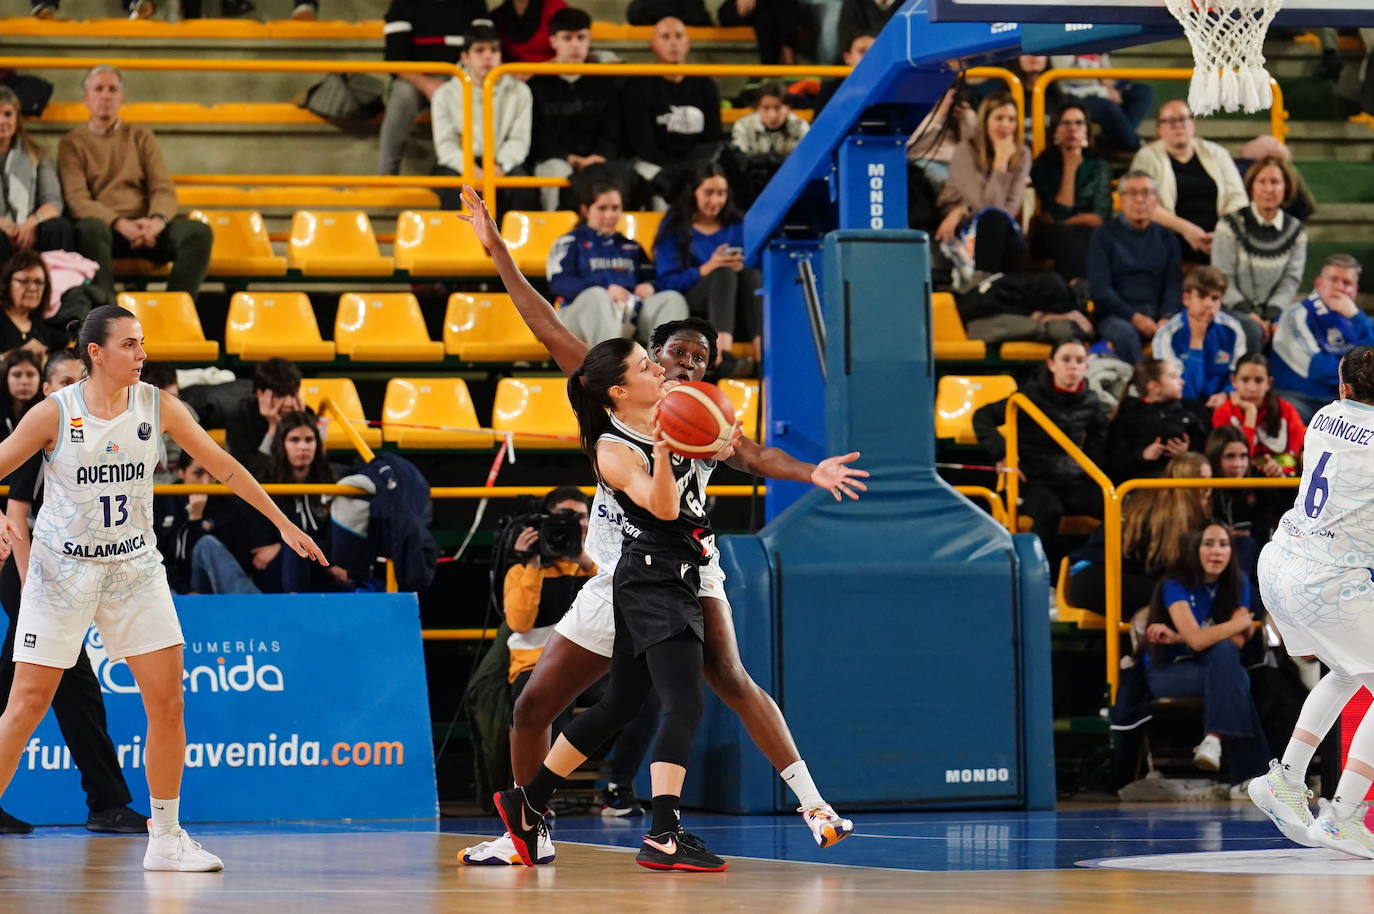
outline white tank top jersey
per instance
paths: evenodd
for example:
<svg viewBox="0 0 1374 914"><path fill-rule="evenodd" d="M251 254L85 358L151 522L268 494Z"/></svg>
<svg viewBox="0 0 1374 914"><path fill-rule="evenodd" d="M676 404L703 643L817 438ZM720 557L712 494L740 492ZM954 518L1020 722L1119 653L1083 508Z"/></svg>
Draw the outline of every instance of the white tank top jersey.
<svg viewBox="0 0 1374 914"><path fill-rule="evenodd" d="M1318 410L1308 427L1304 444L1303 475L1294 506L1283 515L1273 540L1284 550L1324 564L1347 567L1374 568L1374 407L1352 400L1338 400Z"/></svg>
<svg viewBox="0 0 1374 914"><path fill-rule="evenodd" d="M87 381L81 381L50 395L59 407L59 423L53 451L44 453L44 501L33 530L33 543L81 560L113 562L128 559L156 549L152 517L153 473L159 461L162 443L159 390L148 383L137 383L129 389L127 409L109 421L89 415L83 394Z"/></svg>

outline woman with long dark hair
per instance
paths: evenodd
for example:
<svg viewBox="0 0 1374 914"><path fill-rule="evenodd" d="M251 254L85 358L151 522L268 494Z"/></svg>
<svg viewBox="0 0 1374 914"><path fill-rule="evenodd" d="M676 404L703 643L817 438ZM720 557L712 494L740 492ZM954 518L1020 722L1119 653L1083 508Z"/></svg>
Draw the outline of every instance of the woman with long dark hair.
<svg viewBox="0 0 1374 914"><path fill-rule="evenodd" d="M1040 217L1031 228L1032 255L1052 259L1056 271L1068 281L1086 278L1088 242L1093 231L1110 217L1112 209L1111 176L1108 162L1092 153L1092 121L1084 102L1072 101L1060 106L1052 121L1050 131L1053 141L1032 164L1030 178L1040 202Z"/></svg>
<svg viewBox="0 0 1374 914"><path fill-rule="evenodd" d="M697 166L660 225L654 248L659 290L676 290L685 295L691 314L707 320L718 332L718 362L721 376L748 376L755 372L754 360L735 360L730 350L736 339L751 341L756 361L761 355L762 304L757 292L761 283L759 272L743 265L743 215L734 203L725 172L719 164L707 163Z"/></svg>
<svg viewBox="0 0 1374 914"><path fill-rule="evenodd" d="M281 418L260 474L260 481L267 483L329 484L337 482L339 475L326 457L323 439L314 414L306 411L285 413ZM286 593L333 591L348 581L340 566L324 568L277 547L280 555L281 589ZM291 496L277 496L274 500L286 515L312 537L327 536L330 522L329 497L317 494L303 494Z"/></svg>
<svg viewBox="0 0 1374 914"><path fill-rule="evenodd" d="M711 461L677 458L670 453L657 424L656 409L663 392L664 369L633 341L615 338L595 345L568 381L568 397L579 420L580 438L600 483L610 489L623 516L624 546L614 574L615 639L609 685L598 704L575 719L557 739L536 776L527 785L496 793L494 800L521 860L532 867L536 861L539 834L548 800L568 775L637 714L650 687L661 703L662 716L650 763L653 792L652 821L636 861L650 869L713 872L725 871L727 865L681 825L679 803L692 743L702 709L704 619L697 595L701 569L714 552L714 537L705 508L705 485ZM734 448L728 444L716 458L729 458Z"/></svg>

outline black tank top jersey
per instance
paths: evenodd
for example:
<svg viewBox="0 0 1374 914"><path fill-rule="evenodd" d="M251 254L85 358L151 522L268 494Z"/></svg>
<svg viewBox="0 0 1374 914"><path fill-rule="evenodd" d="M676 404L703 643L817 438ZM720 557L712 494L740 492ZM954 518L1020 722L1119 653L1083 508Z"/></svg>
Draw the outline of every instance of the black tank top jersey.
<svg viewBox="0 0 1374 914"><path fill-rule="evenodd" d="M671 552L683 560L692 560L704 565L714 553L714 536L705 509L707 480L714 463L686 458L674 454L671 458L679 496L679 517L671 522L659 519L624 493L608 486L623 514L622 530L624 535L623 550L628 551L637 545ZM602 434L598 441L610 441L625 445L640 454L647 472L652 475L654 458L652 439L628 427L612 416L612 431Z"/></svg>

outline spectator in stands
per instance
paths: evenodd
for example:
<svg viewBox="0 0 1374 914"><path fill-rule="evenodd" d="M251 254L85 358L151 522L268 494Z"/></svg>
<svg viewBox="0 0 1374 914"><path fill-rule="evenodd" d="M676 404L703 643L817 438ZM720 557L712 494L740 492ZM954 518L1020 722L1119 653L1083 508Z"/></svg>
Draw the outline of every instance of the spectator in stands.
<svg viewBox="0 0 1374 914"><path fill-rule="evenodd" d="M565 0L504 0L501 4L490 11L490 17L500 37L502 60L507 63L520 62L541 62L550 60L555 54L550 42L552 17L567 7Z"/></svg>
<svg viewBox="0 0 1374 914"><path fill-rule="evenodd" d="M62 214L62 193L56 167L26 132L19 97L9 88L0 84L0 264L17 251L73 250L76 246L73 226Z"/></svg>
<svg viewBox="0 0 1374 914"><path fill-rule="evenodd" d="M1212 424L1217 427L1228 426L1240 429L1249 448L1249 456L1257 471L1267 476L1294 475L1300 465L1305 435L1305 424L1294 406L1276 394L1266 357L1257 352L1245 354L1237 363L1233 379L1233 390L1226 401L1213 411Z"/></svg>
<svg viewBox="0 0 1374 914"><path fill-rule="evenodd" d="M530 158L535 176L572 178L574 185L611 179L630 189L630 181L642 183L625 161L618 100L620 81L604 77L544 74L531 77L527 84L534 99ZM556 63L581 64L588 60L592 19L585 11L567 6L550 17L550 38ZM566 188L540 188L541 205L544 210L577 208L577 186ZM629 193L630 199L645 206L636 193Z"/></svg>
<svg viewBox="0 0 1374 914"><path fill-rule="evenodd" d="M169 292L187 292L194 300L207 273L213 235L208 224L177 215L177 194L155 138L147 128L120 121L119 114L124 101L122 73L110 65L92 67L83 80L83 100L90 113L89 121L66 134L59 143L58 168L68 209L76 220L77 251L100 266L95 281L113 299L114 291L113 258L134 257L173 265L166 284Z"/></svg>
<svg viewBox="0 0 1374 914"><path fill-rule="evenodd" d="M840 14L838 34L840 47L848 47L858 34L867 34L877 36L888 22L902 5L901 0L843 0Z"/></svg>
<svg viewBox="0 0 1374 914"><path fill-rule="evenodd" d="M1327 258L1314 283L1314 291L1299 303L1283 311L1275 327L1273 339L1273 370L1276 392L1294 405L1304 422L1310 422L1316 411L1339 396L1338 364L1342 355L1355 346L1374 345L1374 321L1356 305L1361 269L1360 263L1348 254L1334 254Z"/></svg>
<svg viewBox="0 0 1374 914"><path fill-rule="evenodd" d="M1226 524L1214 519L1192 533L1180 563L1170 569L1151 602L1146 631L1147 644L1141 650L1147 684L1155 698L1203 697L1205 738L1194 750L1194 765L1205 770L1220 770L1225 739L1228 780L1235 784L1266 771L1268 752L1263 727L1250 692L1250 680L1239 651L1253 635L1252 590L1248 577L1240 569Z"/></svg>
<svg viewBox="0 0 1374 914"><path fill-rule="evenodd" d="M1179 310L1181 301L1180 253L1172 233L1151 220L1158 201L1154 179L1145 172L1131 171L1120 181L1121 214L1095 230L1089 244L1088 273L1091 295L1097 310L1098 335L1110 343L1118 358L1135 365L1143 356L1142 339L1152 339L1163 322Z"/></svg>
<svg viewBox="0 0 1374 914"><path fill-rule="evenodd" d="M1218 487L1212 491L1213 514L1225 523L1237 553L1239 563L1255 584L1259 552L1271 537L1277 520L1292 503L1292 493L1288 490L1239 489ZM1243 432L1234 425L1222 425L1213 429L1206 442L1205 454L1211 466L1213 476L1219 478L1274 477L1280 468L1270 460L1266 471L1257 469L1250 456L1250 447Z"/></svg>
<svg viewBox="0 0 1374 914"><path fill-rule="evenodd" d="M908 162L920 168L933 191L938 193L948 178L950 164L959 144L973 135L977 126L977 117L966 96L960 94L956 87L951 86L912 133L907 145Z"/></svg>
<svg viewBox="0 0 1374 914"><path fill-rule="evenodd" d="M1049 69L1049 57L1044 55L1034 55L1020 54L1016 58L999 64L1019 79L1028 97L1040 78ZM1007 84L999 79L989 78L969 85L975 105L993 93L1006 91ZM1071 99L1064 93L1060 80L1045 84L1044 94L1047 111L1056 111ZM1026 123L1026 139L1028 143L1033 141L1031 134L1034 125Z"/></svg>
<svg viewBox="0 0 1374 914"><path fill-rule="evenodd" d="M280 536L237 497L184 496L155 496L155 511L160 551L168 568L169 582L188 588L185 592L208 594L252 594L280 592L280 570L274 563L281 548ZM178 473L186 484L214 484L218 482L188 453L182 452Z"/></svg>
<svg viewBox="0 0 1374 914"><path fill-rule="evenodd" d="M332 484L338 481L339 473L327 460L321 431L312 411L295 411L281 415L259 478L263 483L316 484ZM280 577L280 592L327 592L353 588L346 571L337 565L325 566L303 559L291 549L282 549L278 541L275 557L269 560L269 567L274 564ZM274 498L284 513L315 538L327 540L330 526L330 497L317 494L301 494Z"/></svg>
<svg viewBox="0 0 1374 914"><path fill-rule="evenodd" d="M872 33L862 32L853 36L850 41L843 45L842 58L843 65L851 67L857 66L876 39ZM818 114L828 103L843 82L843 78L825 78L821 82L814 106L814 111Z"/></svg>
<svg viewBox="0 0 1374 914"><path fill-rule="evenodd" d="M1241 145L1233 159L1239 173L1245 175L1253 164L1262 158L1269 157L1280 159L1289 165L1295 186L1292 196L1282 207L1284 212L1306 224L1316 209L1316 202L1301 173L1292 167L1292 152L1288 146L1272 135L1262 134Z"/></svg>
<svg viewBox="0 0 1374 914"><path fill-rule="evenodd" d="M1138 396L1123 400L1109 427L1107 450L1107 471L1116 484L1129 479L1159 476L1172 458L1191 451L1200 452L1210 427L1207 417L1192 403L1182 399L1184 386L1181 370L1176 363L1157 358L1146 358L1136 365L1133 384Z"/></svg>
<svg viewBox="0 0 1374 914"><path fill-rule="evenodd" d="M743 264L743 216L735 205L723 168L715 163L697 165L673 206L660 225L654 248L659 288L684 293L692 315L706 319L718 331L718 368L721 376L736 377L751 375L761 354L762 308L757 292L761 283L758 271ZM753 342L754 358L736 360L730 349L737 338Z"/></svg>
<svg viewBox="0 0 1374 914"><path fill-rule="evenodd" d="M458 63L464 35L473 21L487 16L485 0L392 0L385 14L384 36L384 59L388 61ZM379 155L378 174L399 175L406 144L412 135L415 118L430 105L436 92L450 77L442 74L403 73L395 75L391 81L379 137Z"/></svg>
<svg viewBox="0 0 1374 914"><path fill-rule="evenodd" d="M221 0L220 5L221 15L225 18L247 16L255 12L256 7L252 0ZM319 8L317 0L301 0L292 7L289 18L294 21L303 22L313 22L319 18ZM202 0L179 0L173 6L179 8L181 19L193 19L202 18ZM172 22L173 16L169 11L168 20Z"/></svg>
<svg viewBox="0 0 1374 914"><path fill-rule="evenodd" d="M754 111L736 121L732 129L732 143L743 176L737 189L741 207L747 208L770 181L787 156L797 147L809 128L808 123L790 111L785 87L779 82L769 82L759 87Z"/></svg>
<svg viewBox="0 0 1374 914"><path fill-rule="evenodd" d="M1178 235L1184 261L1203 264L1209 263L1214 228L1220 218L1246 206L1248 200L1240 174L1226 149L1218 144L1197 137L1194 117L1185 100L1172 100L1161 106L1157 120L1159 139L1140 148L1131 163L1130 169L1144 171L1155 180L1158 197L1153 219Z"/></svg>
<svg viewBox="0 0 1374 914"><path fill-rule="evenodd" d="M25 413L42 398L41 385L43 357L29 349L17 348L8 353L0 364L4 374L5 388L0 393L0 438L9 436Z"/></svg>
<svg viewBox="0 0 1374 914"><path fill-rule="evenodd" d="M530 88L522 81L507 74L497 82L493 91L494 168L496 176L528 174L524 164L530 150L533 104ZM474 87L472 101L474 170L469 180L476 181L482 178L482 160L484 155L483 94L479 89L488 73L501 63L500 37L488 21L476 20L466 31L460 60ZM463 174L462 132L470 127L463 122L463 85L455 80L444 84L433 95L431 116L437 163L433 174L455 176ZM534 209L539 195L527 189L503 189L498 192L499 209ZM438 192L442 208L456 210L461 208L459 188L442 188Z"/></svg>
<svg viewBox="0 0 1374 914"><path fill-rule="evenodd" d="M4 312L0 324L0 357L6 356L12 351L23 347L42 357L50 350L64 348L67 341L64 335L54 329L42 318L41 309L49 298L50 278L43 260L35 251L20 251L9 259L0 273L0 311Z"/></svg>
<svg viewBox="0 0 1374 914"><path fill-rule="evenodd" d="M1198 267L1182 280L1182 309L1162 324L1153 339L1153 355L1180 365L1183 378L1183 399L1204 401L1209 410L1217 408L1227 401L1232 390L1231 378L1238 360L1246 353L1245 338L1239 320L1219 310L1226 287L1226 278L1213 267Z"/></svg>
<svg viewBox="0 0 1374 914"><path fill-rule="evenodd" d="M1067 280L1074 281L1087 277L1087 253L1092 235L1111 215L1112 203L1110 168L1105 160L1090 151L1091 122L1087 109L1081 101L1071 101L1057 111L1053 119L1051 134L1053 142L1035 161L1029 174L1040 204L1040 218L1034 223L1031 234L1031 248L1034 256L1053 260L1056 271Z"/></svg>
<svg viewBox="0 0 1374 914"><path fill-rule="evenodd" d="M703 0L631 0L626 11L627 24L641 26L654 26L664 19L671 18L679 20L681 24L694 27L708 27L712 25L711 19Z"/></svg>
<svg viewBox="0 0 1374 914"><path fill-rule="evenodd" d="M723 142L719 92L714 79L700 75L632 78L625 83L622 111L626 141L636 171L653 184L660 208L667 208L662 202L676 198L680 183L698 163L715 159ZM683 20L670 17L656 22L651 48L658 63L676 65L685 63L691 47Z"/></svg>
<svg viewBox="0 0 1374 914"><path fill-rule="evenodd" d="M1153 90L1147 83L1125 80L1089 79L1058 80L1064 93L1080 103L1102 131L1101 137L1111 149L1129 153L1135 152L1141 144L1137 129L1152 106ZM1084 55L1056 55L1050 58L1050 65L1056 69L1110 69L1112 65L1108 54L1088 54Z"/></svg>
<svg viewBox="0 0 1374 914"><path fill-rule="evenodd" d="M797 49L800 45L802 17L799 0L723 0L717 11L718 23L724 27L751 26L755 34L761 63L769 65L781 64L790 65L797 63Z"/></svg>
<svg viewBox="0 0 1374 914"><path fill-rule="evenodd" d="M984 100L978 110L978 124L971 139L956 148L949 174L938 201L944 216L934 235L966 282L973 273L1016 273L1026 252L1020 231L1019 217L1031 164L1031 152L1021 141L1022 130L1015 103L1007 93L997 93Z"/></svg>
<svg viewBox="0 0 1374 914"><path fill-rule="evenodd" d="M1222 304L1226 312L1240 319L1246 334L1248 350L1261 351L1268 330L1284 308L1297 300L1306 265L1307 239L1304 224L1281 209L1296 193L1297 181L1292 169L1284 159L1268 157L1256 161L1245 174L1245 189L1251 200L1250 205L1224 216L1215 226L1210 263L1228 277L1228 288Z"/></svg>
<svg viewBox="0 0 1374 914"><path fill-rule="evenodd" d="M556 241L548 256L547 275L550 289L562 302L557 316L574 334L590 346L609 338L632 337L648 348L653 327L667 322L685 319L689 314L688 303L678 291L656 291L652 281L656 271L643 247L618 232L616 227L623 213L620 189L614 184L600 183L583 186L579 226Z"/></svg>
<svg viewBox="0 0 1374 914"><path fill-rule="evenodd" d="M193 401L202 426L206 428L224 428L226 432L226 447L232 455L246 465L255 465L263 455L268 455L280 421L284 415L305 409L300 396L301 373L295 364L283 358L272 358L259 363L255 366L252 387L252 396L233 396L235 389L222 384L223 391L233 399L219 394L219 389L200 387L188 389L187 394Z"/></svg>
<svg viewBox="0 0 1374 914"><path fill-rule="evenodd" d="M1064 514L1101 516L1103 508L1101 491L1082 470L1024 411L1018 414L1019 468L1025 479L1021 487L1021 511L1032 519L1032 529L1040 538L1056 574L1062 553L1058 539L1059 524ZM1108 424L1106 411L1086 383L1087 351L1081 341L1071 340L1056 343L1049 359L1019 391L1040 408L1061 431L1099 465L1104 462ZM973 424L980 445L988 450L1000 469L1005 465L1006 443L999 428L1006 422L1006 399L982 407L974 414Z"/></svg>

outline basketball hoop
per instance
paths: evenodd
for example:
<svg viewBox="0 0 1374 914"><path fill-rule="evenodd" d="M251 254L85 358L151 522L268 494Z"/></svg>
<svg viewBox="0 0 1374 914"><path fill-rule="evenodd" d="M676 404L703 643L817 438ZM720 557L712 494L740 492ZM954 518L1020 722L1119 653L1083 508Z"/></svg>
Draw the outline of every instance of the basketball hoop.
<svg viewBox="0 0 1374 914"><path fill-rule="evenodd" d="M1263 42L1269 26L1284 0L1165 0L1168 10L1182 26L1193 50L1194 70L1187 102L1196 115L1207 115L1220 110L1253 112L1272 107L1270 76L1264 68Z"/></svg>

